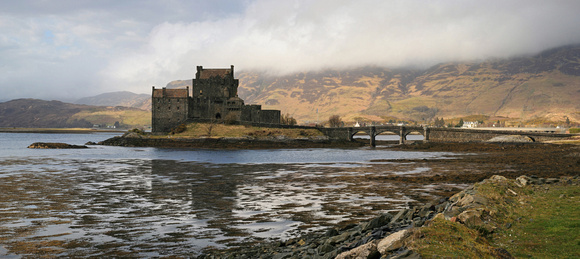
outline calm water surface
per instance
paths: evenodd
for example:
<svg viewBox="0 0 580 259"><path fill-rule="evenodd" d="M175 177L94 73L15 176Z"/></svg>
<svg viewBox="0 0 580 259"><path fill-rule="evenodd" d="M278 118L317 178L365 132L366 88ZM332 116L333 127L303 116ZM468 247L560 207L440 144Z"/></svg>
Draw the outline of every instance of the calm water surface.
<svg viewBox="0 0 580 259"><path fill-rule="evenodd" d="M25 148L33 142L62 142L72 144L83 144L89 141L97 142L118 135L113 133L69 134L0 133L0 257L18 257L22 247L31 247L25 252L31 255L42 253L41 248L56 256L124 256L153 257L170 255L183 256L196 255L205 248L247 244L252 241L272 238L285 239L306 232L319 230L333 225L369 218L381 212L403 207L431 197L430 191L443 186L398 186L366 180L366 176L421 174L430 171L428 167L409 162L397 162L398 159L427 159L451 156L445 153L393 151L379 148L335 149L220 150L139 148L92 146L88 149L50 150Z"/></svg>

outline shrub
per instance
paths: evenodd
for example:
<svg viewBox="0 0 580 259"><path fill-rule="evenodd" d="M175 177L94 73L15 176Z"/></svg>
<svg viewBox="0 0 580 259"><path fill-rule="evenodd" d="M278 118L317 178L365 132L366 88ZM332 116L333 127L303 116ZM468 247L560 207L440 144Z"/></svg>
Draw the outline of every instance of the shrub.
<svg viewBox="0 0 580 259"><path fill-rule="evenodd" d="M227 125L232 125L237 124L238 121L238 117L233 113L228 113L225 117L224 119L224 123Z"/></svg>
<svg viewBox="0 0 580 259"><path fill-rule="evenodd" d="M580 128L570 128L569 131L572 135L573 134L580 133Z"/></svg>
<svg viewBox="0 0 580 259"><path fill-rule="evenodd" d="M134 128L130 130L127 132L132 132L142 135L146 134L145 133L143 130L136 128Z"/></svg>
<svg viewBox="0 0 580 259"><path fill-rule="evenodd" d="M339 115L332 115L329 119L329 126L332 127L338 127L342 126L342 120Z"/></svg>
<svg viewBox="0 0 580 259"><path fill-rule="evenodd" d="M186 131L187 127L183 122L182 124L178 125L178 126L171 130L170 134L176 134L181 133L185 131Z"/></svg>

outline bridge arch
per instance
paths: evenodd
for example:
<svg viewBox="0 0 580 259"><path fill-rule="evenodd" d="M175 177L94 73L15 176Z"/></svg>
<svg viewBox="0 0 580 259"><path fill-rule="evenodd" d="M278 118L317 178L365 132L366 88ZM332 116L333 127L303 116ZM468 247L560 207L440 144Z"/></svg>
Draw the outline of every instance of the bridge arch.
<svg viewBox="0 0 580 259"><path fill-rule="evenodd" d="M420 126L408 126L410 127L402 126L394 126L390 125L388 126L379 126L357 127L349 128L348 135L349 140L353 140L355 135L362 132L366 134L370 137L370 146L376 146L376 136L386 132L394 133L395 135L399 136L399 143L402 144L407 140L407 135L414 132L418 133L422 135L424 142L428 140L428 129Z"/></svg>

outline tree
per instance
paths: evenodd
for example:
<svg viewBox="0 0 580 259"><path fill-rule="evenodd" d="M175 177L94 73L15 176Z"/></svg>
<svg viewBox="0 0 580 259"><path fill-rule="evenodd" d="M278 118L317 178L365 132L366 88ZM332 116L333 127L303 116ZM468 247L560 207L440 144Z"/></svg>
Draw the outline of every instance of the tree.
<svg viewBox="0 0 580 259"><path fill-rule="evenodd" d="M296 125L297 123L296 119L294 119L291 115L287 113L287 114L284 115L283 113L281 116L281 124L288 125Z"/></svg>
<svg viewBox="0 0 580 259"><path fill-rule="evenodd" d="M459 122L456 126L457 127L462 127L464 123L463 119L461 118Z"/></svg>
<svg viewBox="0 0 580 259"><path fill-rule="evenodd" d="M437 127L443 127L445 126L445 122L443 118L435 118L435 121L434 126Z"/></svg>
<svg viewBox="0 0 580 259"><path fill-rule="evenodd" d="M210 123L205 124L205 130L207 134L208 137L211 137L213 133L214 127L215 127L217 123L216 120L212 119L208 122Z"/></svg>
<svg viewBox="0 0 580 259"><path fill-rule="evenodd" d="M569 118L567 116L566 118L566 125L569 126L570 126L570 122L571 123Z"/></svg>
<svg viewBox="0 0 580 259"><path fill-rule="evenodd" d="M342 120L339 115L333 115L329 117L329 126L332 127L340 127L342 124Z"/></svg>

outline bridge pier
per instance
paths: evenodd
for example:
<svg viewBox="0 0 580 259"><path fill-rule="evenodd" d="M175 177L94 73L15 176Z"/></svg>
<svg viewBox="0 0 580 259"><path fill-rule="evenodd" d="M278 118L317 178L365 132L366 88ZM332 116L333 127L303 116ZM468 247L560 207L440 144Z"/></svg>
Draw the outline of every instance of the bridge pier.
<svg viewBox="0 0 580 259"><path fill-rule="evenodd" d="M424 137L424 141L422 142L428 142L429 140L429 134L430 132L429 127L425 126L424 127L424 131L423 135Z"/></svg>
<svg viewBox="0 0 580 259"><path fill-rule="evenodd" d="M399 144L404 144L406 140L406 135L405 128L402 126L400 126L399 131L400 140L399 138Z"/></svg>
<svg viewBox="0 0 580 259"><path fill-rule="evenodd" d="M348 141L353 141L354 137L353 139L353 129L354 128L350 127L346 130L349 130L347 131L348 135Z"/></svg>
<svg viewBox="0 0 580 259"><path fill-rule="evenodd" d="M376 138L376 129L373 125L370 129L370 134L369 132L370 140L370 146L372 147L376 147L376 141L375 136Z"/></svg>

